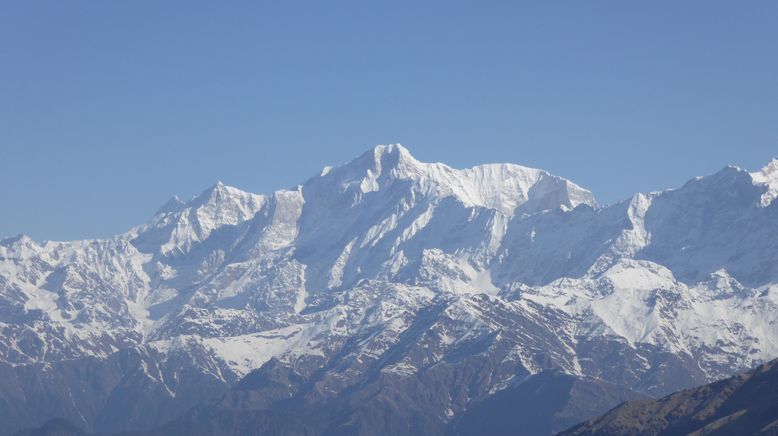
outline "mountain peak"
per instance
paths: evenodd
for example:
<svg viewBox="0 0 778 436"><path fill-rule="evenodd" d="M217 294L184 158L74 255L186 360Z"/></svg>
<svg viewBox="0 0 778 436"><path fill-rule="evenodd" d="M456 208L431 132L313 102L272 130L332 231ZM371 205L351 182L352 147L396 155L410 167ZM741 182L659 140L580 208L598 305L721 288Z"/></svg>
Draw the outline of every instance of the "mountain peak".
<svg viewBox="0 0 778 436"><path fill-rule="evenodd" d="M217 181L216 183L191 200L188 205L192 207L199 207L208 203L217 202L228 201L231 199L240 198L255 195L234 187L226 185L222 181Z"/></svg>
<svg viewBox="0 0 778 436"><path fill-rule="evenodd" d="M770 162L759 171L750 174L755 185L765 186L766 190L762 196L761 201L761 207L768 207L778 195L778 158L773 158Z"/></svg>
<svg viewBox="0 0 778 436"><path fill-rule="evenodd" d="M227 185L219 181L187 204L187 206L197 210L198 219L221 223L236 224L252 217L259 209L265 201L265 196L255 194Z"/></svg>
<svg viewBox="0 0 778 436"><path fill-rule="evenodd" d="M231 190L238 190L239 192L239 189L229 186L225 184L221 181L220 180L205 190L205 192L214 193L223 193L227 192Z"/></svg>
<svg viewBox="0 0 778 436"><path fill-rule="evenodd" d="M378 145L361 156L356 160L363 163L372 174L375 177L391 172L393 170L400 172L414 169L421 163L413 157L409 151L403 146L399 144L390 144L386 145Z"/></svg>
<svg viewBox="0 0 778 436"><path fill-rule="evenodd" d="M28 235L20 234L15 236L3 239L0 239L0 259L9 258L26 258L37 251L38 244L31 238Z"/></svg>
<svg viewBox="0 0 778 436"><path fill-rule="evenodd" d="M220 181L187 202L183 202L176 195L160 208L149 223L133 229L129 232L134 237L134 244L146 252L157 251L167 253L175 250L186 251L195 243L203 241L208 238L212 231L226 225L237 225L250 219L261 209L266 200L265 196L254 194L226 185Z"/></svg>
<svg viewBox="0 0 778 436"><path fill-rule="evenodd" d="M177 195L173 195L162 207L161 206L155 214L155 216L160 214L171 213L177 212L181 210L186 206L186 202L182 201Z"/></svg>
<svg viewBox="0 0 778 436"><path fill-rule="evenodd" d="M377 155L389 155L404 156L412 158L407 148L397 142L396 144L377 145L373 148L373 152Z"/></svg>
<svg viewBox="0 0 778 436"><path fill-rule="evenodd" d="M0 246L4 246L9 247L15 244L29 244L35 242L28 235L24 234L17 234L17 235L0 239Z"/></svg>
<svg viewBox="0 0 778 436"><path fill-rule="evenodd" d="M401 162L407 162L416 163L418 162L411 154L409 150L402 145L398 143L399 144L378 145L374 147L373 151L377 158L387 158Z"/></svg>
<svg viewBox="0 0 778 436"><path fill-rule="evenodd" d="M543 170L512 164L485 164L463 169L456 169L442 163L427 163L416 160L405 147L399 144L376 146L346 164L333 168L327 168L318 175L327 179L326 186L331 183L344 189L357 189L364 193L379 191L397 180L410 181L417 191L433 197L454 197L466 205L498 210L507 215L517 212L529 213L561 207L569 210L580 204L596 205L592 193L563 178L555 176Z"/></svg>

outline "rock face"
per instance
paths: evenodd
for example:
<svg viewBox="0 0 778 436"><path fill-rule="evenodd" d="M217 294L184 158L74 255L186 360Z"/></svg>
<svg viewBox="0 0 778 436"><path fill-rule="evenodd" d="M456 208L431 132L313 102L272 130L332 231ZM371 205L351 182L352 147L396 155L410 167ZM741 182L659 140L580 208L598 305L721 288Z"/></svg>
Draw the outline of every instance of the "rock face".
<svg viewBox="0 0 778 436"><path fill-rule="evenodd" d="M627 399L662 395L749 369L778 355L778 212L774 161L756 174L730 167L670 191L642 194L610 206L598 206L589 191L545 171L508 164L485 165L463 170L417 161L402 145L378 146L345 165L327 168L298 187L258 196L219 183L188 202L173 198L148 222L112 239L38 243L24 236L0 240L0 372L0 413L6 434L62 416L89 432L146 431L172 421L197 433L198 424L215 419L225 428L279 429L294 415L292 433L464 433L485 416L483 406L498 394L518 399L536 382L566 392L567 399L528 418L542 435L606 410ZM600 404L582 393L589 390L603 391Z"/></svg>
<svg viewBox="0 0 778 436"><path fill-rule="evenodd" d="M560 434L567 435L608 435L612 434L669 435L681 434L712 435L754 435L778 435L778 360L774 360L751 371L711 384L679 392L658 400L641 400L628 402L597 418L593 418Z"/></svg>

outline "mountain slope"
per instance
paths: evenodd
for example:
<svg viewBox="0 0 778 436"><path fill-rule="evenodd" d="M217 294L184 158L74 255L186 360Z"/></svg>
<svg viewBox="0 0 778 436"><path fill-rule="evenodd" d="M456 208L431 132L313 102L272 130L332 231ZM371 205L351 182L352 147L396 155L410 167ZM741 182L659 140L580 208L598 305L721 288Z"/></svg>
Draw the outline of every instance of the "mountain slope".
<svg viewBox="0 0 778 436"><path fill-rule="evenodd" d="M470 379L468 372L482 375L489 362L471 359L459 368L450 365L423 372L415 381L395 377L382 377L325 402L317 402L293 392L287 392L286 386L294 384L295 376L273 364L246 378L220 401L202 406L151 434L232 435L295 434L359 435L409 434L452 435L550 434L600 410L607 409L628 399L643 398L639 394L595 380L582 379L553 370L529 376L478 404L451 423L437 415L437 403L441 403L450 392L446 386L453 383L463 389L474 383L483 383L483 379ZM284 398L283 402L271 400L274 396Z"/></svg>
<svg viewBox="0 0 778 436"><path fill-rule="evenodd" d="M19 432L14 436L95 436L88 433L84 432L76 426L64 419L60 418L56 418L49 421L39 428L35 429L26 429Z"/></svg>
<svg viewBox="0 0 778 436"><path fill-rule="evenodd" d="M581 378L551 370L542 372L497 393L470 408L450 423L447 434L463 436L488 434L494 436L524 434L553 434L580 421L580 416L590 416L598 410L602 410L630 399L644 398L644 396L595 379Z"/></svg>
<svg viewBox="0 0 778 436"><path fill-rule="evenodd" d="M755 434L773 435L778 434L778 360L774 360L751 371L708 385L679 392L658 400L648 400L630 401L599 417L591 419L560 434L565 435L593 435L626 434L657 435L686 434L706 435Z"/></svg>

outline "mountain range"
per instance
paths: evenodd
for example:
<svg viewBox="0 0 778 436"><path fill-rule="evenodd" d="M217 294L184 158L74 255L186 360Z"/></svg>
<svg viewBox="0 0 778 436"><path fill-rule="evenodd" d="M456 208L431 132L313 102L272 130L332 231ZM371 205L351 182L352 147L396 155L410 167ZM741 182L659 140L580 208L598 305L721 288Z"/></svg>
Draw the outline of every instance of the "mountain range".
<svg viewBox="0 0 778 436"><path fill-rule="evenodd" d="M778 159L754 173L732 166L669 191L642 193L612 205L599 205L590 191L546 171L509 164L492 164L463 169L418 161L401 145L377 146L348 163L325 169L299 186L263 196L218 183L187 202L174 197L147 222L110 239L39 243L24 235L0 241L0 416L3 436L60 417L91 433L124 432L215 434L468 434L501 433L552 434L630 400L656 397L730 376L778 357Z"/></svg>

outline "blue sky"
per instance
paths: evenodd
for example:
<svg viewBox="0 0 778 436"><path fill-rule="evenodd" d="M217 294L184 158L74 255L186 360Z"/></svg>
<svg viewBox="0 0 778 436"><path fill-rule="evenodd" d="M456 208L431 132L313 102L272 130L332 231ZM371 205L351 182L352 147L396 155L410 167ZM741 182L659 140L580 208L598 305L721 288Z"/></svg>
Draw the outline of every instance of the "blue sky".
<svg viewBox="0 0 778 436"><path fill-rule="evenodd" d="M778 1L663 1L411 2L335 1L234 2L158 1L105 2L9 1L0 8L0 236L27 233L37 239L67 239L113 235L144 221L173 194L189 197L218 181L259 193L297 185L325 165L347 161L375 144L401 142L420 160L445 162L459 168L487 162L512 162L546 169L592 190L601 202L611 203L635 193L677 186L693 176L713 173L728 163L757 170L778 152Z"/></svg>

